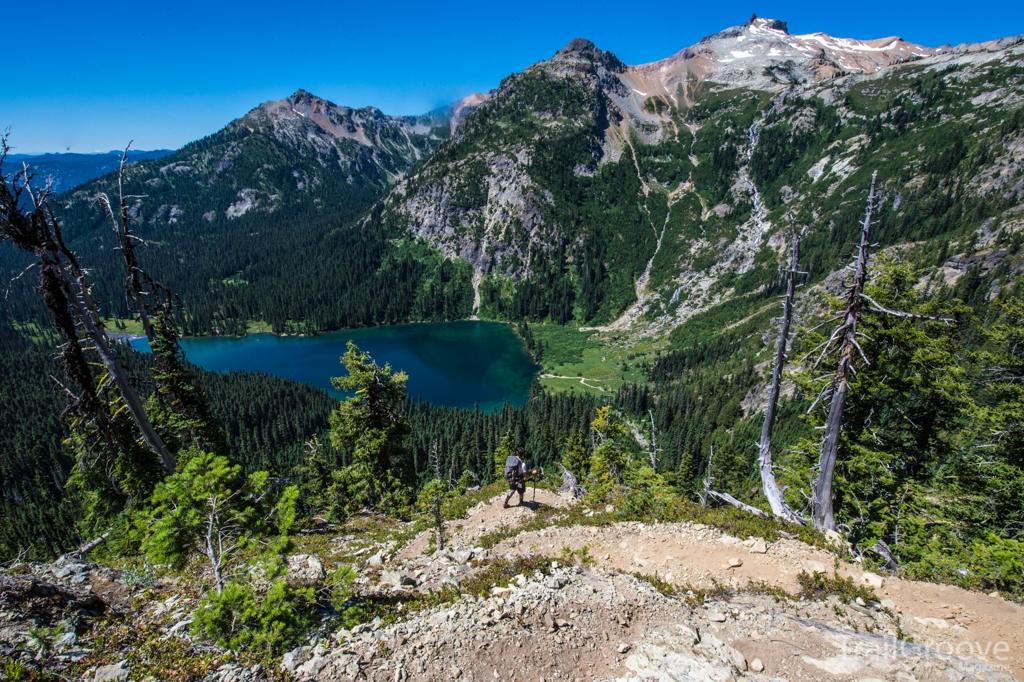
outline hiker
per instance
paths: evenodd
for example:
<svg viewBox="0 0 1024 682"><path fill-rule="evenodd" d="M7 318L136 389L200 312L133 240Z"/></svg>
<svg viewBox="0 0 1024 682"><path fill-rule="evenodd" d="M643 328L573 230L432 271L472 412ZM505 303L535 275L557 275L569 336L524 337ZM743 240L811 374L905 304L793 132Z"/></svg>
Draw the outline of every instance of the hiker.
<svg viewBox="0 0 1024 682"><path fill-rule="evenodd" d="M526 489L526 480L528 476L525 461L525 450L522 448L518 448L515 453L507 458L505 464L504 475L510 489L502 506L506 508L510 505L508 503L514 492L519 494L518 506L523 504L523 496ZM531 477L536 475L536 469L528 473Z"/></svg>

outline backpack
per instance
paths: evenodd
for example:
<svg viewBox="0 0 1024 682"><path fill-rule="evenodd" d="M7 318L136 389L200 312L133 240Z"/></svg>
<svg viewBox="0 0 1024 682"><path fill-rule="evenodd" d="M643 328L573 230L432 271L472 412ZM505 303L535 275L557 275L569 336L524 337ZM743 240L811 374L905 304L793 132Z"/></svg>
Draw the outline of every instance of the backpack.
<svg viewBox="0 0 1024 682"><path fill-rule="evenodd" d="M523 475L521 469L521 460L515 456L511 456L507 458L504 473L504 477L510 486L516 486L522 482Z"/></svg>

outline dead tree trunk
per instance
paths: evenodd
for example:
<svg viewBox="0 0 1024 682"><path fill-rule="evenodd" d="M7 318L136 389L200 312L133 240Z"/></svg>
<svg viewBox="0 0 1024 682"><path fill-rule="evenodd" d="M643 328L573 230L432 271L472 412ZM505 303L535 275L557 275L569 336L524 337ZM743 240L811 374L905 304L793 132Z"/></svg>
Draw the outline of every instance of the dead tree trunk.
<svg viewBox="0 0 1024 682"><path fill-rule="evenodd" d="M780 327L772 375L772 381L761 436L759 450L759 467L763 490L773 514L792 522L803 524L804 520L789 507L775 479L771 446L771 437L780 394L782 373L785 362L787 341L793 315L794 295L798 271L799 245L800 241L794 220L791 215L791 259L782 321Z"/></svg>
<svg viewBox="0 0 1024 682"><path fill-rule="evenodd" d="M830 341L839 341L838 366L832 382L831 398L819 462L816 485L812 500L812 517L814 528L820 530L836 530L833 506L833 483L842 423L842 416L850 381L854 373L854 363L855 353L863 354L857 341L856 335L864 300L862 296L866 280L869 252L876 177L877 170L872 176L865 218L862 226L858 257L855 265L853 281L848 290L848 296L843 322L832 334Z"/></svg>
<svg viewBox="0 0 1024 682"><path fill-rule="evenodd" d="M765 512L762 510L742 502L727 493L724 493L711 490L708 494L713 497L729 504L737 508L759 517L765 516Z"/></svg>
<svg viewBox="0 0 1024 682"><path fill-rule="evenodd" d="M128 380L127 374L112 349L94 303L89 296L85 285L78 281L78 292L71 291L70 299L82 324L88 332L103 363L105 368L112 378L143 438L152 451L160 457L162 465L167 475L173 474L176 467L175 457L168 449L146 414L140 397Z"/></svg>
<svg viewBox="0 0 1024 682"><path fill-rule="evenodd" d="M134 301L148 341L152 344L156 338L152 324L149 306L145 298L144 286L146 278L139 265L135 249L137 237L130 231L131 216L128 204L129 197L124 195L124 172L130 142L120 160L118 175L119 209L118 213L120 221L115 213L106 194L99 193L94 200L100 204L107 214L118 242L118 247L122 252L128 271L127 292Z"/></svg>
<svg viewBox="0 0 1024 682"><path fill-rule="evenodd" d="M43 276L44 301L69 345L64 356L84 361L84 354L76 326L82 326L91 340L147 445L161 460L164 469L169 475L175 471L175 461L147 416L137 393L128 381L127 374L112 350L96 305L85 282L86 275L77 258L64 242L59 221L50 204L51 192L49 186L38 192L31 187L31 175L27 168L9 180L0 173L0 242L10 240L21 250L38 257ZM91 374L83 363L75 375L85 393L83 397L102 430L107 419L102 415ZM6 136L0 142L0 170L9 150ZM27 211L22 210L21 197L26 193L33 207Z"/></svg>
<svg viewBox="0 0 1024 682"><path fill-rule="evenodd" d="M651 440L651 444L650 461L652 470L657 472L658 452L656 441L656 429L653 415L653 411L649 409L649 414L651 422L652 431Z"/></svg>
<svg viewBox="0 0 1024 682"><path fill-rule="evenodd" d="M703 493L701 497L701 506L706 508L708 498L711 493L711 487L713 480L712 474L713 454L713 444L710 448L710 452L708 461Z"/></svg>

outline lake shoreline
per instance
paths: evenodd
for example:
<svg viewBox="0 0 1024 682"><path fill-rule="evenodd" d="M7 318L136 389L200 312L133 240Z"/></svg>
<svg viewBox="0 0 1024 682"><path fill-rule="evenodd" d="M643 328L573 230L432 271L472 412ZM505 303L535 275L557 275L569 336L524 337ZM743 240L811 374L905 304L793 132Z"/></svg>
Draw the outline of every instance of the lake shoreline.
<svg viewBox="0 0 1024 682"><path fill-rule="evenodd" d="M387 364L408 374L407 395L440 406L486 410L498 409L504 404L520 405L528 402L530 387L543 368L533 358L513 325L504 322L462 320L442 323L417 322L350 329L314 334L275 334L268 332L255 332L240 336L233 335L190 337L182 340L181 346L188 361L206 370L225 372L260 372L289 379L321 388L336 398L344 397L331 385L330 378L345 373L339 362L350 340L381 365ZM148 342L142 337L130 343L137 351L148 352Z"/></svg>

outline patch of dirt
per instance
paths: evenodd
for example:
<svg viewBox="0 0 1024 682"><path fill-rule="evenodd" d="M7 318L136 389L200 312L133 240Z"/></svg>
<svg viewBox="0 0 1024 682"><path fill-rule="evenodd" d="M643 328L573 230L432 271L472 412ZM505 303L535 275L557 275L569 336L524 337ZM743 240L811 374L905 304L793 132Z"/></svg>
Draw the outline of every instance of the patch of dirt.
<svg viewBox="0 0 1024 682"><path fill-rule="evenodd" d="M607 589L632 573L651 576L682 589L713 590L721 587L739 595L718 609L734 609L734 602L745 605L725 623L699 623L679 598L631 598L633 624L622 632L631 651L644 650L647 662L667 656L657 643L666 628L680 621L718 638L740 651L748 661L759 657L766 670L786 678L853 679L867 677L898 679L908 656L922 666L918 680L940 672L938 665L952 670L941 654L993 667L979 678L988 680L995 671L1024 678L1024 608L1003 599L954 587L878 576L853 563L839 562L828 552L792 539L769 543L753 538L736 538L701 524L682 523L664 524L621 523L604 526L553 527L521 533L501 541L486 553L477 548L480 538L504 526L514 528L529 522L535 512L529 507L502 509L503 494L472 509L467 519L452 522L448 552L434 560L443 568L422 567L420 589L436 589L443 582L458 582L474 572L467 565L472 557L560 556L562 548L586 549L595 564L575 578L594 588ZM527 621L507 634L511 642L497 638L466 662L452 663L471 679L493 678L496 669L501 679L561 679L608 679L635 674L640 679L669 679L649 667L625 666L629 656L615 654L615 642L602 636L614 616L599 611L608 607L585 598L571 610L592 609L593 627L573 630L568 666L557 638L542 646L536 639L550 636L531 630ZM875 589L879 605L841 604L834 596L827 602L785 601L779 603L748 588L758 584L799 594L799 573L834 573ZM395 557L396 563L421 566L428 536L424 533ZM573 502L547 491L537 491L537 504L565 508ZM530 665L531 674L517 677L521 660L543 661L551 648L557 664ZM731 628L728 623L761 618L761 614L774 614L763 627ZM715 672L688 661L692 673L716 679ZM959 679L951 672L934 679ZM978 671L960 670L969 679ZM498 665L510 655L513 664ZM413 675L408 679L439 679ZM436 676L443 671L427 666Z"/></svg>

